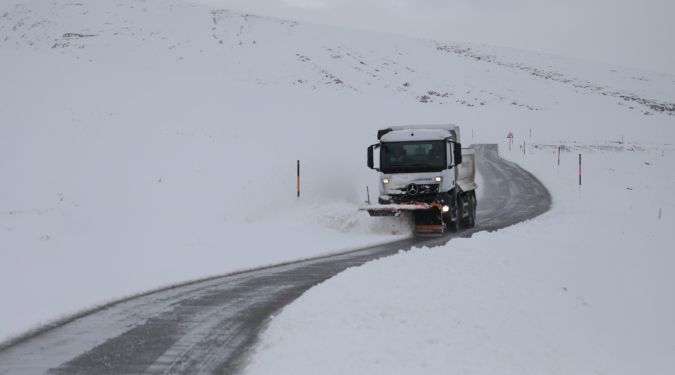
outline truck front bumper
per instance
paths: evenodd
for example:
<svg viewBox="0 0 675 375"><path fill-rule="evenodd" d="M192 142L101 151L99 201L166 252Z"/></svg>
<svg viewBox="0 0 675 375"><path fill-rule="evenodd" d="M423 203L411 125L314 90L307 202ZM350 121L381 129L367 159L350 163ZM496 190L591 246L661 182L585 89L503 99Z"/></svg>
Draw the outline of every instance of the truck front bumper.
<svg viewBox="0 0 675 375"><path fill-rule="evenodd" d="M400 216L401 212L410 211L414 211L436 209L442 211L443 204L436 202L427 203L421 202L406 202L408 203L394 204L380 204L363 207L360 209L368 212L370 216Z"/></svg>

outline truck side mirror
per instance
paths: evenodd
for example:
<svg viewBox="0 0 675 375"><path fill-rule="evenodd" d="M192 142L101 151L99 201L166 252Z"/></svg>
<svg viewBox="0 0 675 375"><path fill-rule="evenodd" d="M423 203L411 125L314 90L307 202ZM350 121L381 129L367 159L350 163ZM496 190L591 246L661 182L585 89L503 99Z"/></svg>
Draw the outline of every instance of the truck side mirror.
<svg viewBox="0 0 675 375"><path fill-rule="evenodd" d="M461 143L454 143L454 147L453 149L454 153L453 156L455 164L456 165L458 165L462 163L462 152Z"/></svg>
<svg viewBox="0 0 675 375"><path fill-rule="evenodd" d="M376 144L369 146L367 150L367 166L371 169L375 169L374 166L374 160L373 153L374 149L379 148L379 144Z"/></svg>

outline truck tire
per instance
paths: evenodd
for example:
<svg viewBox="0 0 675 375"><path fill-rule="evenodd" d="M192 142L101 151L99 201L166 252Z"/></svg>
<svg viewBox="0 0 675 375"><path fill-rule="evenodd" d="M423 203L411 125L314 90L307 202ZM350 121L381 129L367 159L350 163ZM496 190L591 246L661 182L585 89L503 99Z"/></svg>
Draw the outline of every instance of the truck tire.
<svg viewBox="0 0 675 375"><path fill-rule="evenodd" d="M473 191L471 192L472 210L472 227L476 226L475 225L476 220L477 204L477 200L476 196L475 191Z"/></svg>
<svg viewBox="0 0 675 375"><path fill-rule="evenodd" d="M463 219L462 220L463 212L462 208L463 206L463 194L458 194L455 203L455 217L456 219L453 224L453 228L455 232L459 232L460 231L462 227L462 223Z"/></svg>
<svg viewBox="0 0 675 375"><path fill-rule="evenodd" d="M468 203L468 214L466 218L467 219L463 219L463 227L468 228L473 228L475 225L476 202L473 192L470 192L465 195L465 198Z"/></svg>

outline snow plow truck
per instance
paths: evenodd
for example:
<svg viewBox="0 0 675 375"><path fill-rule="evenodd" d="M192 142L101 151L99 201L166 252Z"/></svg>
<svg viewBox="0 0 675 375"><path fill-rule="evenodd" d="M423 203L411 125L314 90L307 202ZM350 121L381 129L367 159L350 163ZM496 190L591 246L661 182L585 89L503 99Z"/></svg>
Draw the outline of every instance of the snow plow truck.
<svg viewBox="0 0 675 375"><path fill-rule="evenodd" d="M411 212L415 218L416 233L443 233L449 230L458 231L462 228L469 228L475 225L477 205L475 175L475 153L473 148L461 149L459 126L454 125L420 125L391 127L378 130L377 137L379 142L368 147L367 152L367 166L379 172L379 195L377 204L369 204L363 208L372 216L400 216L402 212Z"/></svg>

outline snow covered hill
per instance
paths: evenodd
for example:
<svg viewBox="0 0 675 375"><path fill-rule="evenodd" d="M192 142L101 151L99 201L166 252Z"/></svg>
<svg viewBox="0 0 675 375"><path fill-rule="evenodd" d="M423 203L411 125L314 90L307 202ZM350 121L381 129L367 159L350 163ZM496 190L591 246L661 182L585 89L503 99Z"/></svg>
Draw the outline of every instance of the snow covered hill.
<svg viewBox="0 0 675 375"><path fill-rule="evenodd" d="M517 139L552 144L560 141L600 143L622 139L648 144L670 143L675 137L675 77L518 50L416 39L261 17L187 0L46 1L32 0L0 4L0 191L0 340L77 310L152 288L229 271L324 253L409 235L409 228L394 221L374 221L355 210L368 186L376 192L374 175L365 167L364 152L378 128L394 124L455 122L462 127L466 143L500 141L511 130ZM295 199L295 161L302 160L302 199Z"/></svg>
<svg viewBox="0 0 675 375"><path fill-rule="evenodd" d="M381 35L242 14L232 10L215 8L184 0L156 1L122 0L102 3L56 1L52 2L30 1L4 6L0 20L0 48L71 57L92 63L102 63L134 69L167 69L210 76L215 80L226 78L230 81L285 87L292 85L314 90L326 88L369 95L384 92L427 103L450 104L472 107L507 105L535 111L586 103L589 96L608 97L591 104L618 104L647 115L659 113L675 115L674 77L605 66L529 52Z"/></svg>

